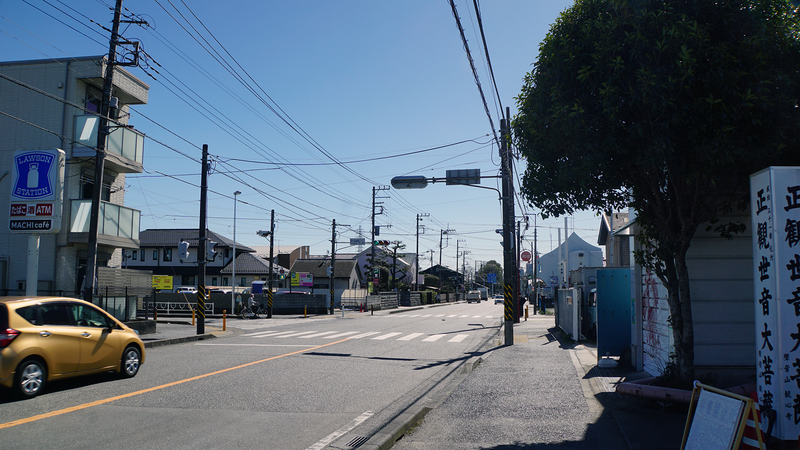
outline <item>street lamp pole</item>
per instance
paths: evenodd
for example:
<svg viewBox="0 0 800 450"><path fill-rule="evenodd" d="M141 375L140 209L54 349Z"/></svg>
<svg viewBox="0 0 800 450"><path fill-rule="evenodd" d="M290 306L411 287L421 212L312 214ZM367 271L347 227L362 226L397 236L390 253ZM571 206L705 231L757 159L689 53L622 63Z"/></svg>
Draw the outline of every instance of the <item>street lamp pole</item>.
<svg viewBox="0 0 800 450"><path fill-rule="evenodd" d="M230 311L233 315L235 306L235 297L236 263L236 223L237 197L242 192L237 190L233 193L234 197L234 204L233 227L233 252L232 256L233 260L232 266L231 295L231 309Z"/></svg>

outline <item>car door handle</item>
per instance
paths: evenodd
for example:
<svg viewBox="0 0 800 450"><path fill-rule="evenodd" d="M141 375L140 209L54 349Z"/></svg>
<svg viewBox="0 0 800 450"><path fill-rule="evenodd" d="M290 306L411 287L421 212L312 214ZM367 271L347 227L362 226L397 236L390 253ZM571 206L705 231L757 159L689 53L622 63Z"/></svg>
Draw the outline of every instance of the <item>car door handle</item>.
<svg viewBox="0 0 800 450"><path fill-rule="evenodd" d="M81 336L86 337L91 337L91 333L85 332L83 332L82 331Z"/></svg>
<svg viewBox="0 0 800 450"><path fill-rule="evenodd" d="M45 337L49 337L52 333L48 331L41 331L39 332L40 336Z"/></svg>

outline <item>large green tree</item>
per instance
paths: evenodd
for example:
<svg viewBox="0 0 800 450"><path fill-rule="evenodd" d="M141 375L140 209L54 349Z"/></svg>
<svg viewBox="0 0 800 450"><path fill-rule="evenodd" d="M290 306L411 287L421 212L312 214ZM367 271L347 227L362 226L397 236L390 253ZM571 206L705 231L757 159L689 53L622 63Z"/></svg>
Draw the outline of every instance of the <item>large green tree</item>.
<svg viewBox="0 0 800 450"><path fill-rule="evenodd" d="M728 209L745 206L749 174L771 165L798 165L800 54L798 18L789 1L721 0L578 0L559 17L540 46L540 52L517 100L519 112L513 123L514 142L528 162L521 189L526 199L546 215L558 216L585 209L604 211L631 206L637 210L643 241L650 245L637 260L653 269L667 289L674 340L675 361L682 377L694 377L694 342L689 275L685 257L696 229L706 223L714 223ZM722 235L741 230L742 224L716 224Z"/></svg>

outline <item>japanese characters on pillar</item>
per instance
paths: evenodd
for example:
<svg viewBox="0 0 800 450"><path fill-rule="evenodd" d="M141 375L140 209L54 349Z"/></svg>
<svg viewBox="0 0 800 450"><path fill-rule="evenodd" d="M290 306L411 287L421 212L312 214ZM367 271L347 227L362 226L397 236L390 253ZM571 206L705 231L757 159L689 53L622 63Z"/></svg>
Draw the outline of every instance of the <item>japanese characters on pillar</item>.
<svg viewBox="0 0 800 450"><path fill-rule="evenodd" d="M753 234L754 293L756 341L756 366L758 398L762 410L773 409L777 411L774 435L785 440L794 440L800 433L800 167L771 167L751 175L750 183L751 209L751 223Z"/></svg>

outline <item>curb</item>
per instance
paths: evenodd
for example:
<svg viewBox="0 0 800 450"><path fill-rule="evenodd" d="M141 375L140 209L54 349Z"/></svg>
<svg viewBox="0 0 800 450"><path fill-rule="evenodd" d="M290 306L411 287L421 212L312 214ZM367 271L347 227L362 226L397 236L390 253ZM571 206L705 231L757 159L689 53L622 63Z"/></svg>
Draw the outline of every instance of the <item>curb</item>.
<svg viewBox="0 0 800 450"><path fill-rule="evenodd" d="M167 339L152 341L144 341L144 348L152 348L170 345L203 340L209 339L218 337L212 333L206 333L204 334L184 337Z"/></svg>
<svg viewBox="0 0 800 450"><path fill-rule="evenodd" d="M410 411L401 414L375 435L365 443L358 447L359 449L370 450L388 450L410 429L418 422L423 419L432 408L428 407L412 407Z"/></svg>

